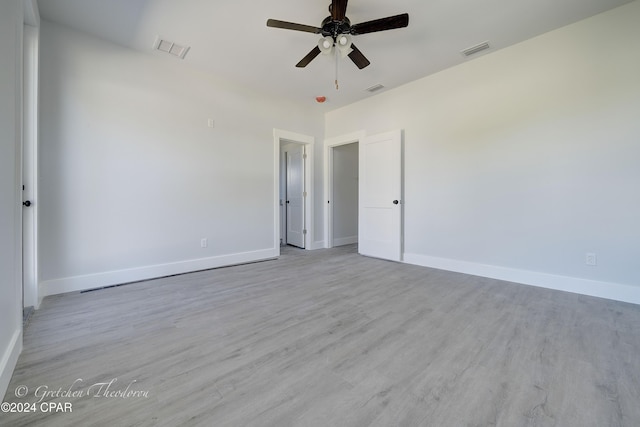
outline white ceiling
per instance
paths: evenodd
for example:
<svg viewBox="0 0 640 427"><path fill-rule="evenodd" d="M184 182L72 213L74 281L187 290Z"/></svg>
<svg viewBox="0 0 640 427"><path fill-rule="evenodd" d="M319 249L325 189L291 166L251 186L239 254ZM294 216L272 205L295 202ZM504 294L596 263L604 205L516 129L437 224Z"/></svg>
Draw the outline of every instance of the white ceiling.
<svg viewBox="0 0 640 427"><path fill-rule="evenodd" d="M279 0L275 1L229 0L38 0L41 17L150 54L165 56L167 61L181 61L151 49L157 36L192 47L184 60L185 64L205 69L225 79L235 81L251 89L314 104L316 95L326 95L327 101L322 108L333 109L373 95L364 90L380 82L386 89L395 87L571 23L627 3L632 0L393 0L352 0L348 2L347 15L353 24L402 13L409 13L410 19L408 28L356 36L353 41L372 63L361 71L347 58L339 62L340 90L334 88L335 63L333 57L319 56L304 69L295 68L295 64L317 44L319 35L265 27L268 18L316 26L328 15L329 0ZM492 48L471 58L464 58L459 51L488 40Z"/></svg>

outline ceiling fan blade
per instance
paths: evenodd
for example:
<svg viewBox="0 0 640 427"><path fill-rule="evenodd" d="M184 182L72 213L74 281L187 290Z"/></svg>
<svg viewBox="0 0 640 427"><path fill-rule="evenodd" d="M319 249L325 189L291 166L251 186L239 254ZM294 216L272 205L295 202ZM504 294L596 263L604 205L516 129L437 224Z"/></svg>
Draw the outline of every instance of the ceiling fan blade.
<svg viewBox="0 0 640 427"><path fill-rule="evenodd" d="M337 21L341 21L345 19L348 0L332 0L331 9L332 19Z"/></svg>
<svg viewBox="0 0 640 427"><path fill-rule="evenodd" d="M409 22L409 15L406 13L398 15L369 21L351 26L351 35L357 35L382 31L400 28L407 27Z"/></svg>
<svg viewBox="0 0 640 427"><path fill-rule="evenodd" d="M349 57L359 69L362 69L370 65L370 62L355 45L351 45L352 50L350 54L349 52Z"/></svg>
<svg viewBox="0 0 640 427"><path fill-rule="evenodd" d="M301 68L303 68L307 66L314 58L318 56L321 52L320 48L317 46L312 50L301 60L296 64L296 67Z"/></svg>
<svg viewBox="0 0 640 427"><path fill-rule="evenodd" d="M321 28L300 24L283 21L271 19L267 19L267 26L269 27L285 29L312 33L316 34L320 34L322 30Z"/></svg>

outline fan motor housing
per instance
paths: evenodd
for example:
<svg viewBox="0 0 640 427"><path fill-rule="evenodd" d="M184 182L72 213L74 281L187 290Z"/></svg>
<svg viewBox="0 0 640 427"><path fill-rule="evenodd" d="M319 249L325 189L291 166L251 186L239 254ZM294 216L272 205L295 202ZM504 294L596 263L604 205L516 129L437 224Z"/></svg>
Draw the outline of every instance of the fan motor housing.
<svg viewBox="0 0 640 427"><path fill-rule="evenodd" d="M351 27L350 20L346 17L340 21L335 20L330 16L323 20L321 27L321 34L326 37L327 36L331 36L335 40L339 34L351 34Z"/></svg>

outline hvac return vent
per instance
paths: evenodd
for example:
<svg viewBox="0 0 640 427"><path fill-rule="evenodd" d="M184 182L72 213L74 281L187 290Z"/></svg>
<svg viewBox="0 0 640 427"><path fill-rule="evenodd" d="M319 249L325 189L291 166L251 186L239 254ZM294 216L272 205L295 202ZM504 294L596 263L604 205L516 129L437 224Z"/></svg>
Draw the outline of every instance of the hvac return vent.
<svg viewBox="0 0 640 427"><path fill-rule="evenodd" d="M385 87L381 84L377 84L365 89L365 90L371 93L373 93L380 90L384 88Z"/></svg>
<svg viewBox="0 0 640 427"><path fill-rule="evenodd" d="M468 57L475 54L490 48L489 41L484 42L476 45L465 49L461 51L461 54L466 57Z"/></svg>
<svg viewBox="0 0 640 427"><path fill-rule="evenodd" d="M173 42L162 39L159 37L157 37L153 47L156 50L167 53L178 58L183 59L189 51L190 47L180 46Z"/></svg>

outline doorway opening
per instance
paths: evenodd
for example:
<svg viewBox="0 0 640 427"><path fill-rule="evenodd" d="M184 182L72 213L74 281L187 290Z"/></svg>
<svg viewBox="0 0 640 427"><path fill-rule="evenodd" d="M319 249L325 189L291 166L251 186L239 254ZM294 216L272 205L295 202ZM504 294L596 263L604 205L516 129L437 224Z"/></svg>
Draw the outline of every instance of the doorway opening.
<svg viewBox="0 0 640 427"><path fill-rule="evenodd" d="M331 239L333 247L358 243L358 218L359 196L359 142L354 142L348 144L332 147L331 152L331 177L332 186L329 207L332 216Z"/></svg>
<svg viewBox="0 0 640 427"><path fill-rule="evenodd" d="M289 245L304 249L314 249L313 230L313 159L314 137L276 129L274 131L275 170L274 195L275 203L274 246L278 248L284 245Z"/></svg>
<svg viewBox="0 0 640 427"><path fill-rule="evenodd" d="M330 248L344 245L357 244L359 221L358 213L359 195L359 142L364 136L364 131L325 140L325 247Z"/></svg>

